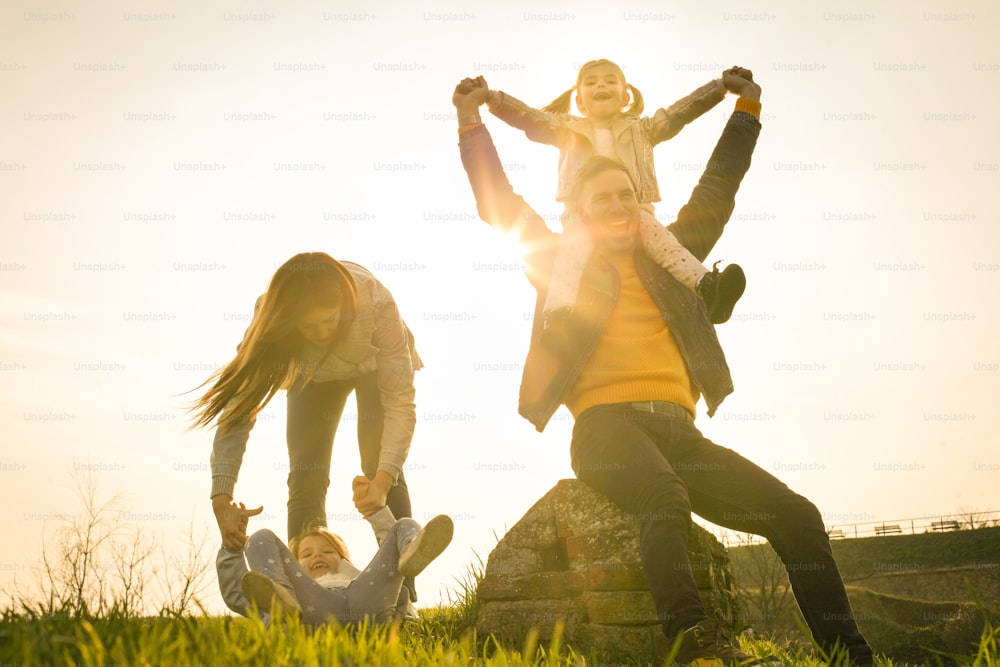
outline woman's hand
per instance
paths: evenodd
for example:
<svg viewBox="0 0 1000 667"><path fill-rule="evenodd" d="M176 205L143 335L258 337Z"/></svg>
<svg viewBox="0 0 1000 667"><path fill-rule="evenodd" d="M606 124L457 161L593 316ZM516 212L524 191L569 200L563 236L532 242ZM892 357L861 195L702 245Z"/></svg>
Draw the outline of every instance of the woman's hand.
<svg viewBox="0 0 1000 667"><path fill-rule="evenodd" d="M247 530L249 517L259 515L263 510L263 506L248 510L243 503L236 504L231 497L224 495L218 495L212 498L213 509L221 534L223 546L230 549L242 549L247 541Z"/></svg>
<svg viewBox="0 0 1000 667"><path fill-rule="evenodd" d="M353 499L357 510L366 517L376 512L386 505L387 494L394 482L391 476L383 471L379 471L372 480L364 476L356 476L352 482Z"/></svg>

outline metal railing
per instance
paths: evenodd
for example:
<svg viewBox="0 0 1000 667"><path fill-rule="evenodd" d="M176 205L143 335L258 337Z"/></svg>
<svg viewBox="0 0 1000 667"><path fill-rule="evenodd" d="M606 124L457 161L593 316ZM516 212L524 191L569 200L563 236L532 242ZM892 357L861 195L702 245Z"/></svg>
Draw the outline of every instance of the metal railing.
<svg viewBox="0 0 1000 667"><path fill-rule="evenodd" d="M826 527L831 540L927 533L940 533L1000 526L1000 511L978 511L901 519L890 519L853 523L829 523ZM731 547L762 543L764 539L756 535L734 531L699 521L702 525L716 536L724 546Z"/></svg>

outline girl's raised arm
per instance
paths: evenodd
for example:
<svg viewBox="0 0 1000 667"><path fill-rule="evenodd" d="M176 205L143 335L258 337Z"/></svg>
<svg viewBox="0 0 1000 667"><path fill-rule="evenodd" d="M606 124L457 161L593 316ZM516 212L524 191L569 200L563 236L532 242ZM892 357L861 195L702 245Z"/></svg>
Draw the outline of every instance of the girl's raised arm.
<svg viewBox="0 0 1000 667"><path fill-rule="evenodd" d="M689 123L702 115L717 105L724 98L727 91L720 78L711 81L701 86L686 96L678 100L668 107L659 109L652 115L641 119L642 127L650 142L654 145L670 139L675 136Z"/></svg>
<svg viewBox="0 0 1000 667"><path fill-rule="evenodd" d="M486 103L491 113L511 126L523 131L529 140L558 147L563 142L566 134L566 115L544 111L531 107L518 99L504 92L496 90L490 90Z"/></svg>

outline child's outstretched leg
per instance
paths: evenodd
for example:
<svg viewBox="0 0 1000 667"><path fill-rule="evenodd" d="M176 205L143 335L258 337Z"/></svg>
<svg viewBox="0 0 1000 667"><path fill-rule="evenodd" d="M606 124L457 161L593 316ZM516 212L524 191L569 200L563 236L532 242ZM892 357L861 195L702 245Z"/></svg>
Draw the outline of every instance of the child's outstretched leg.
<svg viewBox="0 0 1000 667"><path fill-rule="evenodd" d="M450 518L443 514L431 519L424 528L411 518L401 518L390 528L374 558L364 570L346 589L350 605L351 619L356 622L368 617L381 621L391 619L397 605L404 577L416 576L450 543L453 532L453 524Z"/></svg>
<svg viewBox="0 0 1000 667"><path fill-rule="evenodd" d="M728 320L736 303L744 292L746 283L743 269L738 264L731 264L720 272L715 266L711 272L681 244L671 232L657 221L649 208L645 205L641 208L639 229L643 246L651 258L669 271L674 278L697 293L705 302L711 323L720 324Z"/></svg>
<svg viewBox="0 0 1000 667"><path fill-rule="evenodd" d="M558 352L565 352L568 339L566 328L567 318L575 303L580 285L583 269L591 251L592 245L589 233L578 216L567 213L562 217L563 231L558 242L550 280L543 308L543 317L542 342L549 348Z"/></svg>
<svg viewBox="0 0 1000 667"><path fill-rule="evenodd" d="M453 536L453 521L446 515L436 515L416 535L412 540L406 543L400 553L399 560L399 571L405 576L415 577L448 546Z"/></svg>

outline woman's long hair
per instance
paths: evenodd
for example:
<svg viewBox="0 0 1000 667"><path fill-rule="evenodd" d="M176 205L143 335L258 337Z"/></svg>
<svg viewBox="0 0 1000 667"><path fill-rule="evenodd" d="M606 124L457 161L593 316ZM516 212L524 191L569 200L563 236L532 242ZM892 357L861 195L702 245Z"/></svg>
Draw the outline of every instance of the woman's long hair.
<svg viewBox="0 0 1000 667"><path fill-rule="evenodd" d="M355 318L357 307L357 295L355 283L348 269L324 252L297 254L277 269L266 291L257 303L253 317L234 358L223 368L212 374L199 388L212 384L203 396L195 401L190 410L196 414L193 427L207 426L218 417L220 430L242 419L254 417L279 390L289 388L298 370L298 358L305 342L298 329L301 318L315 308L336 308L341 312L339 324L330 347L343 338Z"/></svg>
<svg viewBox="0 0 1000 667"><path fill-rule="evenodd" d="M579 87L587 70L599 65L608 65L614 68L622 83L631 94L631 103L622 109L622 113L632 116L640 116L644 108L644 103L642 95L638 89L627 83L622 69L615 63L606 59L597 59L585 63L579 68L576 86L567 90L547 105L542 107L542 111L564 114L569 113L571 101L574 93Z"/></svg>

